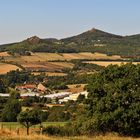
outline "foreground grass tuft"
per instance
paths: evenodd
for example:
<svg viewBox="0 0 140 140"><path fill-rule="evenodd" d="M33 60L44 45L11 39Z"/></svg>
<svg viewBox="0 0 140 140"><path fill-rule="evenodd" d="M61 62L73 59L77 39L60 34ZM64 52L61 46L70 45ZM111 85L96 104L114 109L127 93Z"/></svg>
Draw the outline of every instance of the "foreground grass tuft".
<svg viewBox="0 0 140 140"><path fill-rule="evenodd" d="M104 136L100 135L101 136L96 136L90 137L86 136L72 137L52 137L45 135L37 134L39 135L31 133L28 137L26 134L26 132L24 128L21 133L19 135L15 132L17 131L11 131L8 129L4 129L0 131L0 140L140 140L140 138L124 137L119 137L118 135L114 134L108 134Z"/></svg>

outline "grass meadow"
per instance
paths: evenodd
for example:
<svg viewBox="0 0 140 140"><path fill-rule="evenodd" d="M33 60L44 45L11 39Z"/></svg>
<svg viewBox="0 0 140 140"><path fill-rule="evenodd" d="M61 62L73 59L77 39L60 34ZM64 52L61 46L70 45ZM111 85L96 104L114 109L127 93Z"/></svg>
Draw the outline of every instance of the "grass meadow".
<svg viewBox="0 0 140 140"><path fill-rule="evenodd" d="M11 130L14 129L21 128L21 129L25 127L20 124L21 123L15 122L0 122L0 129L2 130L3 129L7 129ZM51 125L55 125L56 127L56 125L63 126L68 122L44 122L42 123L43 127L46 127ZM33 126L31 127L33 128L39 128L40 125L35 125Z"/></svg>
<svg viewBox="0 0 140 140"><path fill-rule="evenodd" d="M107 134L103 136L104 135L90 136L84 136L70 137L66 137L52 136L44 135L40 134L37 134L34 132L39 130L39 125L34 126L30 128L30 134L28 137L26 134L26 129L17 122L0 122L0 140L140 140L140 138L124 137L119 136L116 134ZM51 125L60 125L62 126L66 124L68 122L44 122L42 123L44 127ZM19 133L17 133L17 128L19 128Z"/></svg>
<svg viewBox="0 0 140 140"><path fill-rule="evenodd" d="M67 137L51 136L38 134L37 136L37 134L33 134L33 133L28 136L27 137L25 129L22 129L20 133L18 134L14 131L9 131L8 129L4 129L0 131L0 140L140 140L140 138L125 137L121 137L115 134L108 134L104 136L102 135L87 137L89 136L83 136L71 137Z"/></svg>

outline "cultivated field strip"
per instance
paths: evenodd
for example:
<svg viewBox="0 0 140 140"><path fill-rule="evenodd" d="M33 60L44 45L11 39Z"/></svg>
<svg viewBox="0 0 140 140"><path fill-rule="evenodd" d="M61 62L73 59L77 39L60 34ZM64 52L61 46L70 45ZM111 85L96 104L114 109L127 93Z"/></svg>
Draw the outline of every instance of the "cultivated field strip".
<svg viewBox="0 0 140 140"><path fill-rule="evenodd" d="M113 61L85 61L84 63L94 64L107 67L107 66L112 64L113 65L120 65L118 66L125 64L129 62L125 62ZM139 64L140 64L140 62L131 62L136 65Z"/></svg>
<svg viewBox="0 0 140 140"><path fill-rule="evenodd" d="M10 71L19 69L20 71L21 69L15 65L3 63L0 63L0 74L5 74Z"/></svg>

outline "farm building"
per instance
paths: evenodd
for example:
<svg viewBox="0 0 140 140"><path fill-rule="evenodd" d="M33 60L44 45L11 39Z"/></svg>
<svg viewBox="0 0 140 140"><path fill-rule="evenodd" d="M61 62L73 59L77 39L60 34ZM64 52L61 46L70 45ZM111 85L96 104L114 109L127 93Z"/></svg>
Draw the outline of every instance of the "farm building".
<svg viewBox="0 0 140 140"><path fill-rule="evenodd" d="M61 93L56 93L42 96L39 97L43 97L53 99L57 99L55 98L61 99L68 96L72 94L71 92L59 92Z"/></svg>
<svg viewBox="0 0 140 140"><path fill-rule="evenodd" d="M39 83L37 86L37 90L41 92L45 93L47 89L43 84Z"/></svg>
<svg viewBox="0 0 140 140"><path fill-rule="evenodd" d="M20 97L22 98L33 97L38 96L39 98L40 94L36 92L29 92L27 93L21 94Z"/></svg>
<svg viewBox="0 0 140 140"><path fill-rule="evenodd" d="M40 96L40 94L36 92L30 92L22 94L21 93L20 97L23 98L29 97ZM6 93L0 93L0 97L2 97L9 98L10 96L10 94Z"/></svg>
<svg viewBox="0 0 140 140"><path fill-rule="evenodd" d="M34 91L36 89L36 85L34 84L27 84L19 86L18 87L17 85L15 89L19 91L24 91L25 90L30 91Z"/></svg>
<svg viewBox="0 0 140 140"><path fill-rule="evenodd" d="M38 85L32 84L27 84L19 86L15 86L17 87L15 89L19 91L21 93L34 92L36 92L46 94L52 94L53 92L45 87L43 84L39 83Z"/></svg>
<svg viewBox="0 0 140 140"><path fill-rule="evenodd" d="M64 102L68 102L66 101L71 100L76 101L80 94L81 95L85 95L85 99L86 97L87 99L88 93L87 91L84 91L82 92L71 94L69 96L59 100L60 103Z"/></svg>
<svg viewBox="0 0 140 140"><path fill-rule="evenodd" d="M5 97L6 98L10 97L10 94L6 93L0 93L0 97Z"/></svg>

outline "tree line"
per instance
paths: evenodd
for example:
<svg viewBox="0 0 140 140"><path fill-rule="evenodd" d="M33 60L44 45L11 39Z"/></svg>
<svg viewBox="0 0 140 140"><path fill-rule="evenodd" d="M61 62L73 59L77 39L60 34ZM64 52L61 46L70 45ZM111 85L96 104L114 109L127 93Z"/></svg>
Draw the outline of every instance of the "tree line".
<svg viewBox="0 0 140 140"><path fill-rule="evenodd" d="M64 107L58 108L54 108L50 109L50 117L46 116L52 121L53 117L59 121L64 118L71 121L65 126L50 126L44 129L44 133L52 135L59 135L63 136L76 135L93 135L101 133L104 134L110 132L115 132L121 135L139 136L140 128L140 81L140 65L134 65L131 63L119 66L117 65L111 65L107 67L98 73L96 73L88 77L88 84L86 88L89 93L88 98L79 97L78 102L68 102ZM21 111L20 104L18 109L17 107L15 113L17 113L16 119L22 123L26 122L27 127L27 123L24 118L25 114L29 114L36 113L28 110L24 112ZM10 101L8 100L6 105L4 105L4 114L14 113L14 111L11 112L6 110L13 108L18 105L19 101L15 100L15 99ZM36 123L40 123L42 117L41 116L42 113L39 113L39 116L36 114L37 118L30 118L30 117L35 115L29 115L30 121L32 121L28 124L32 125ZM3 105L4 100L1 100L1 105ZM11 114L6 117L11 117Z"/></svg>
<svg viewBox="0 0 140 140"><path fill-rule="evenodd" d="M57 127L51 126L53 127L46 128L46 133L49 133L55 135L92 135L101 133L104 134L110 132L115 132L121 135L135 136L139 136L140 128L140 81L140 65L134 65L130 63L129 64L123 65L119 67L119 66L115 65L111 65L104 69L102 72L94 74L91 78L90 76L89 84L86 87L89 93L89 94L87 99L83 101L84 110L77 116L75 120L71 122L68 126L62 127Z"/></svg>

